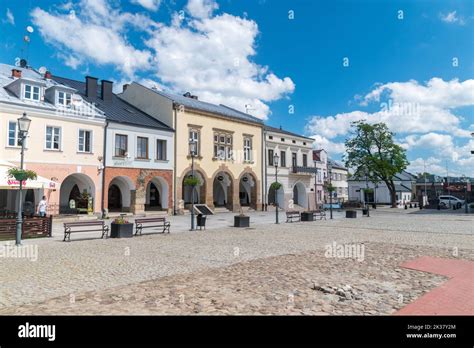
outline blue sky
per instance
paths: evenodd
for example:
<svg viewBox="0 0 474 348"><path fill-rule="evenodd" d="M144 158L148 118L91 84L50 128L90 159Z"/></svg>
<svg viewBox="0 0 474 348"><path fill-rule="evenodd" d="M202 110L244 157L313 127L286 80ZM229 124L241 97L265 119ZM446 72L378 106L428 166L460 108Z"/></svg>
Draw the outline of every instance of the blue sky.
<svg viewBox="0 0 474 348"><path fill-rule="evenodd" d="M289 0L79 0L75 1L21 0L14 2L1 0L0 5L0 62L11 63L22 54L22 38L28 25L34 28L28 53L29 63L35 67L46 66L56 75L81 79L87 74L114 81L119 84L133 80L178 92L191 91L203 100L228 104L242 110L249 108L251 113L266 119L269 124L314 137L318 147L325 147L335 159L340 159L351 120L385 121L397 135L397 141L407 149L411 172L421 172L425 162L428 171L445 174L447 163L451 174L474 176L474 156L469 154L474 145L470 132L474 131L474 1L392 1L336 0L331 1Z"/></svg>

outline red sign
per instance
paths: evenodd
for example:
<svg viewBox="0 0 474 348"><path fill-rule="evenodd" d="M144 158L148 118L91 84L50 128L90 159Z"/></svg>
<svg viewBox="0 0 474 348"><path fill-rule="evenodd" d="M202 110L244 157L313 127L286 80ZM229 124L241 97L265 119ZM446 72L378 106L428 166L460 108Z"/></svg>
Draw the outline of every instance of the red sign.
<svg viewBox="0 0 474 348"><path fill-rule="evenodd" d="M19 187L20 183L18 180L9 179L7 182L8 185L14 186L18 185ZM22 183L23 187L24 186L26 185L26 181L25 179Z"/></svg>

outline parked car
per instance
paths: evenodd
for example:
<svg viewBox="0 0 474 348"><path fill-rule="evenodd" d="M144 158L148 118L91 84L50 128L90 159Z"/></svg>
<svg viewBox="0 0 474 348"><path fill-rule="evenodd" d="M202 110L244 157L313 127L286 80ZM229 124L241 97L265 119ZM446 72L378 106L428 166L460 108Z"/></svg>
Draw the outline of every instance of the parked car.
<svg viewBox="0 0 474 348"><path fill-rule="evenodd" d="M441 195L443 196L439 196L439 205L443 207L451 207L456 206L456 208L461 208L465 203L465 201L458 198L454 196L448 195Z"/></svg>

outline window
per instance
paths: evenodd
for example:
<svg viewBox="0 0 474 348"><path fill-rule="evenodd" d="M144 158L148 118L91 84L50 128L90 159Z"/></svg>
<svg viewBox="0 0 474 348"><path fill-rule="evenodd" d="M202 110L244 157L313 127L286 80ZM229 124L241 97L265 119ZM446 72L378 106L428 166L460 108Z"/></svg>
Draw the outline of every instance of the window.
<svg viewBox="0 0 474 348"><path fill-rule="evenodd" d="M303 154L303 167L307 167L307 154Z"/></svg>
<svg viewBox="0 0 474 348"><path fill-rule="evenodd" d="M40 99L40 87L36 86L29 85L25 85L24 96L25 99L33 100L35 101L39 101Z"/></svg>
<svg viewBox="0 0 474 348"><path fill-rule="evenodd" d="M71 103L71 95L70 93L60 92L62 91L58 92L58 104L65 106L69 106Z"/></svg>
<svg viewBox="0 0 474 348"><path fill-rule="evenodd" d="M157 139L157 150L156 159L159 160L167 160L167 156L166 153L167 151L166 140Z"/></svg>
<svg viewBox="0 0 474 348"><path fill-rule="evenodd" d="M198 130L194 129L190 129L189 132L189 141L193 140L194 141L196 142L196 156L200 156L200 133ZM190 151L190 150L191 149L187 150ZM190 152L189 155L191 155Z"/></svg>
<svg viewBox="0 0 474 348"><path fill-rule="evenodd" d="M284 142L285 142L285 138L281 138L281 141Z"/></svg>
<svg viewBox="0 0 474 348"><path fill-rule="evenodd" d="M271 140L273 139L273 136L271 136L267 137Z"/></svg>
<svg viewBox="0 0 474 348"><path fill-rule="evenodd" d="M291 143L296 144L296 141L294 140L291 141L293 142Z"/></svg>
<svg viewBox="0 0 474 348"><path fill-rule="evenodd" d="M286 151L281 151L280 155L281 167L286 167Z"/></svg>
<svg viewBox="0 0 474 348"><path fill-rule="evenodd" d="M232 136L231 134L223 133L214 133L214 158L216 158L220 160L231 160L232 158Z"/></svg>
<svg viewBox="0 0 474 348"><path fill-rule="evenodd" d="M79 138L78 151L80 152L91 153L92 151L91 141L92 139L92 132L87 130L79 130Z"/></svg>
<svg viewBox="0 0 474 348"><path fill-rule="evenodd" d="M292 153L292 166L295 167L297 166L297 155L296 153Z"/></svg>
<svg viewBox="0 0 474 348"><path fill-rule="evenodd" d="M273 166L274 165L273 160L274 155L274 151L273 149L269 149L268 152L268 160L269 166Z"/></svg>
<svg viewBox="0 0 474 348"><path fill-rule="evenodd" d="M18 126L17 122L11 121L9 122L8 135L8 146L21 146L20 142L20 138L19 133Z"/></svg>
<svg viewBox="0 0 474 348"><path fill-rule="evenodd" d="M118 157L123 157L127 156L128 146L128 135L116 134L115 137L115 156Z"/></svg>
<svg viewBox="0 0 474 348"><path fill-rule="evenodd" d="M148 138L142 137L137 137L137 158L140 159L148 159Z"/></svg>
<svg viewBox="0 0 474 348"><path fill-rule="evenodd" d="M251 156L252 148L252 139L249 137L244 137L244 161L250 161L252 160Z"/></svg>
<svg viewBox="0 0 474 348"><path fill-rule="evenodd" d="M47 126L46 129L46 149L51 150L60 150L61 133L61 129L58 127Z"/></svg>

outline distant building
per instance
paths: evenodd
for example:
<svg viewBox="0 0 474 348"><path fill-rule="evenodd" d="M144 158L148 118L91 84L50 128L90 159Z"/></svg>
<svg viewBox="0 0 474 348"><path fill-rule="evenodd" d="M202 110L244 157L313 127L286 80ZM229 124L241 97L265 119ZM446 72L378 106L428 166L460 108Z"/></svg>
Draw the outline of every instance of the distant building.
<svg viewBox="0 0 474 348"><path fill-rule="evenodd" d="M348 180L349 192L349 200L364 203L391 204L390 192L384 182L373 183L369 181L368 186L373 192L366 192L363 190L367 187L365 177L358 178L352 177ZM394 180L396 195L396 200L400 205L413 200L415 191L416 177L410 173L403 171L395 175Z"/></svg>
<svg viewBox="0 0 474 348"><path fill-rule="evenodd" d="M316 199L319 206L326 202L327 194L325 193L324 184L328 177L327 164L328 166L328 157L327 153L323 148L318 150L313 150L313 161L315 162L315 166L317 171L316 183L315 188L316 186L316 194L317 198Z"/></svg>
<svg viewBox="0 0 474 348"><path fill-rule="evenodd" d="M346 168L340 163L331 159L328 162L328 167L331 166L331 183L336 189L333 194L333 201L341 203L345 202L349 200L348 185L348 169Z"/></svg>

